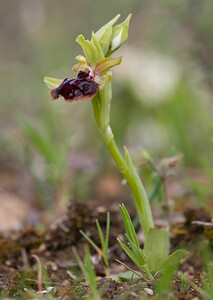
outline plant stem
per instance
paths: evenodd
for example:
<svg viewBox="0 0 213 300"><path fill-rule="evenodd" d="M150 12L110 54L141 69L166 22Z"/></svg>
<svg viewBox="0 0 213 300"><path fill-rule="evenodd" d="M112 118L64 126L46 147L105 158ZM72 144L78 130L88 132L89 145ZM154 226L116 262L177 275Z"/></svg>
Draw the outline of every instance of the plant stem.
<svg viewBox="0 0 213 300"><path fill-rule="evenodd" d="M147 267L148 266L144 266L144 270L149 280L152 280L150 281L154 280L154 278L151 273Z"/></svg>
<svg viewBox="0 0 213 300"><path fill-rule="evenodd" d="M138 215L139 217L140 223L143 228L145 239L147 235L150 228L154 228L154 224L151 210L146 192L138 174L135 169L132 163L128 163L123 156L119 150L116 144L113 133L110 126L110 105L112 92L111 89L111 83L109 83L104 89L99 91L99 92L93 100L93 106L95 118L107 147L113 158L119 168L120 172L124 175L132 191L134 197ZM132 158L128 157L130 160Z"/></svg>

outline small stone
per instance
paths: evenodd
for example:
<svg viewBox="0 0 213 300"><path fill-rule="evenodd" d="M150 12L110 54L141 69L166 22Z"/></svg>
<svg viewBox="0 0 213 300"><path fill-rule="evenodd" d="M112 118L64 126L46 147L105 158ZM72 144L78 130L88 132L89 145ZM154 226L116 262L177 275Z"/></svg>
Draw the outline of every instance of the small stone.
<svg viewBox="0 0 213 300"><path fill-rule="evenodd" d="M144 288L145 291L148 295L153 296L153 290L149 288Z"/></svg>

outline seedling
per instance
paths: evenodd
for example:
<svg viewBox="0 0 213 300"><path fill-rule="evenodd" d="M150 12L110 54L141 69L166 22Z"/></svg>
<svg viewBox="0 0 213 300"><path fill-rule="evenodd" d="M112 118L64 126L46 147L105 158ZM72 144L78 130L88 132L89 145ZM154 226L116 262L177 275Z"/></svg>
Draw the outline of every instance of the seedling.
<svg viewBox="0 0 213 300"><path fill-rule="evenodd" d="M131 250L121 241L118 238L118 242L126 253L146 275L149 280L153 280L157 275L162 273L169 268L170 265L177 265L178 261L188 253L183 250L178 250L173 253L169 256L169 243L168 228L155 229L151 229L145 243L143 251L140 247L134 227L127 210L123 203L120 207L120 209L123 220L125 226L126 232L125 236L130 246Z"/></svg>
<svg viewBox="0 0 213 300"><path fill-rule="evenodd" d="M110 215L111 214L107 213L106 230L106 235L104 240L104 238L102 230L98 220L96 218L96 224L100 240L102 249L100 249L82 230L80 230L81 233L91 245L97 252L101 259L103 258L104 263L106 268L105 269L107 275L109 275L109 269L108 254L109 240L110 222Z"/></svg>
<svg viewBox="0 0 213 300"><path fill-rule="evenodd" d="M85 56L79 55L76 58L78 62L73 68L76 78L74 79L57 79L46 77L44 80L47 85L51 89L50 93L53 101L57 99L61 96L68 102L92 99L93 108L95 119L107 147L116 164L128 183L132 191L140 223L143 229L145 240L144 251L140 250L136 235L132 230L133 226L125 212L125 208L121 209L127 232L127 236L131 249L130 256L146 273L151 280L164 264L169 263L175 258L186 255L186 252L180 250L169 257L169 237L167 228L159 229L155 229L151 209L147 195L141 180L135 168L129 153L126 147L124 147L124 155L118 150L110 124L110 113L112 94L111 82L112 76L110 69L115 66L121 63L122 58L113 58L109 56L120 48L127 39L129 24L131 17L131 13L124 22L114 27L113 26L120 16L118 15L95 33L92 32L91 40L85 40L84 35L79 35L76 40L81 46ZM128 252L124 245L122 245L126 250Z"/></svg>
<svg viewBox="0 0 213 300"><path fill-rule="evenodd" d="M187 274L186 273L184 274L180 272L179 271L179 275L181 280L181 287L183 290L187 290L188 288L189 283L188 282Z"/></svg>
<svg viewBox="0 0 213 300"><path fill-rule="evenodd" d="M126 233L125 235L130 245L131 250L122 242L118 239L117 239L119 243L128 256L132 259L141 270L144 271L149 279L152 280L154 279L147 265L147 261L146 257L144 253L140 248L138 239L129 215L124 205L120 206L120 209L125 227L126 229Z"/></svg>
<svg viewBox="0 0 213 300"><path fill-rule="evenodd" d="M86 245L84 249L85 254L84 259L84 263L81 259L75 247L73 247L73 252L81 270L89 284L90 290L90 294L87 299L94 300L99 300L100 298L99 292L96 283L96 277L92 262L90 257L90 253L88 248Z"/></svg>

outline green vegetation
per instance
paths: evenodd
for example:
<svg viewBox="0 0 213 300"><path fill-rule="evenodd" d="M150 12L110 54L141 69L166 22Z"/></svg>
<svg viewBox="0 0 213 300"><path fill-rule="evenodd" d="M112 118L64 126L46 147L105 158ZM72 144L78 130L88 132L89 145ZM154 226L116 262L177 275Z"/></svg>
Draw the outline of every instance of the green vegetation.
<svg viewBox="0 0 213 300"><path fill-rule="evenodd" d="M167 265L171 265L177 260L185 256L187 252L183 250L178 250L169 256L169 228L156 229L154 225L150 204L143 185L136 170L126 147L124 147L125 157L122 156L116 144L112 130L110 126L110 108L112 96L111 83L110 83L112 76L108 69L121 63L121 59L112 59L109 55L120 47L126 40L128 36L128 27L131 16L130 14L122 24L112 27L119 17L118 15L95 33L93 31L91 41L85 39L83 35L79 35L76 40L81 46L84 52L85 56L77 56L78 64L73 67L73 71L77 76L77 80L73 80L69 79L69 84L66 80L62 80L46 77L44 80L48 87L52 89L50 93L54 101L60 96L63 96L66 101L72 102L76 100L84 99L85 95L86 87L94 82L99 83L99 91L94 94L89 95L92 101L95 118L106 145L115 162L126 179L132 191L136 205L138 217L144 232L145 240L144 251L141 250L134 228L128 213L124 205L120 207L122 216L126 230L126 237L131 248L131 250L123 243L118 239L119 244L128 255L145 274L149 280L153 280L155 276L161 272L165 271ZM105 242L99 223L96 222L105 258L105 262L108 267L107 255L109 231L109 220L107 221L108 227ZM99 254L100 250L86 234L81 231L83 235L95 249ZM85 88L81 90L81 84L84 84ZM169 163L173 165L177 163Z"/></svg>
<svg viewBox="0 0 213 300"><path fill-rule="evenodd" d="M108 256L109 240L110 222L110 215L111 214L107 213L106 230L106 234L105 239L100 225L98 220L96 218L96 224L100 240L101 244L102 250L81 230L80 231L81 233L92 246L97 252L101 259L103 258L104 263L106 268L106 275L110 276L109 275L109 267Z"/></svg>
<svg viewBox="0 0 213 300"><path fill-rule="evenodd" d="M213 84L212 75L213 7L212 0L184 1L110 0L106 2L95 0L90 3L27 1L3 1L0 14L2 36L0 61L1 99L0 121L1 125L0 140L0 197L2 216L15 232L6 234L0 227L0 272L1 276L0 299L55 299L101 299L102 295L116 299L130 299L135 296L142 299L164 300L192 296L209 300L213 298L213 268L211 250L197 247L197 241L202 235L204 247L206 242L212 249L213 237L212 223L213 175L212 138L213 130L212 114L213 110L212 99ZM94 90L81 101L70 105L59 101L47 101L47 89L40 81L46 73L51 75L43 80L51 90L52 99L56 100L62 93L59 88L64 82L62 78L72 78L70 82L81 79L93 85ZM95 199L94 214L92 218L83 204L80 209L69 209L74 202L92 204ZM104 264L98 267L87 246L81 246L86 241L95 249ZM19 230L24 224L44 228L44 233L26 231L19 235ZM131 12L124 21L116 25L120 16L118 11L125 15ZM121 225L122 219L126 234L114 224ZM37 270L32 255L38 255ZM116 16L97 31L101 25L111 18L112 14ZM204 208L190 214L190 209ZM76 38L77 44L73 41L78 32L83 32ZM79 55L79 44L84 52ZM135 206L130 204L133 195ZM24 213L17 221L15 216ZM71 250L74 244L74 261ZM75 95L73 100L80 100L79 96ZM65 100L72 101L66 94ZM191 263L194 268L187 269ZM116 294L107 294L113 290ZM72 64L74 75L71 75Z"/></svg>

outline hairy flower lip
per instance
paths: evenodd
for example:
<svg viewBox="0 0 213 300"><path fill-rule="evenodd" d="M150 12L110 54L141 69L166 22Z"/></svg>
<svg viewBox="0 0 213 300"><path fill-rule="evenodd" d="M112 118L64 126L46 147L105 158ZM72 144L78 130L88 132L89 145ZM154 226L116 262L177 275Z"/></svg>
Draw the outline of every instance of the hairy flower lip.
<svg viewBox="0 0 213 300"><path fill-rule="evenodd" d="M61 84L56 88L50 91L51 96L52 100L56 100L60 96L64 97L65 102L66 101L71 102L79 100L89 100L93 98L97 93L99 89L99 85L93 80L88 77L90 77L89 72L80 71L77 78L73 79L65 78Z"/></svg>

